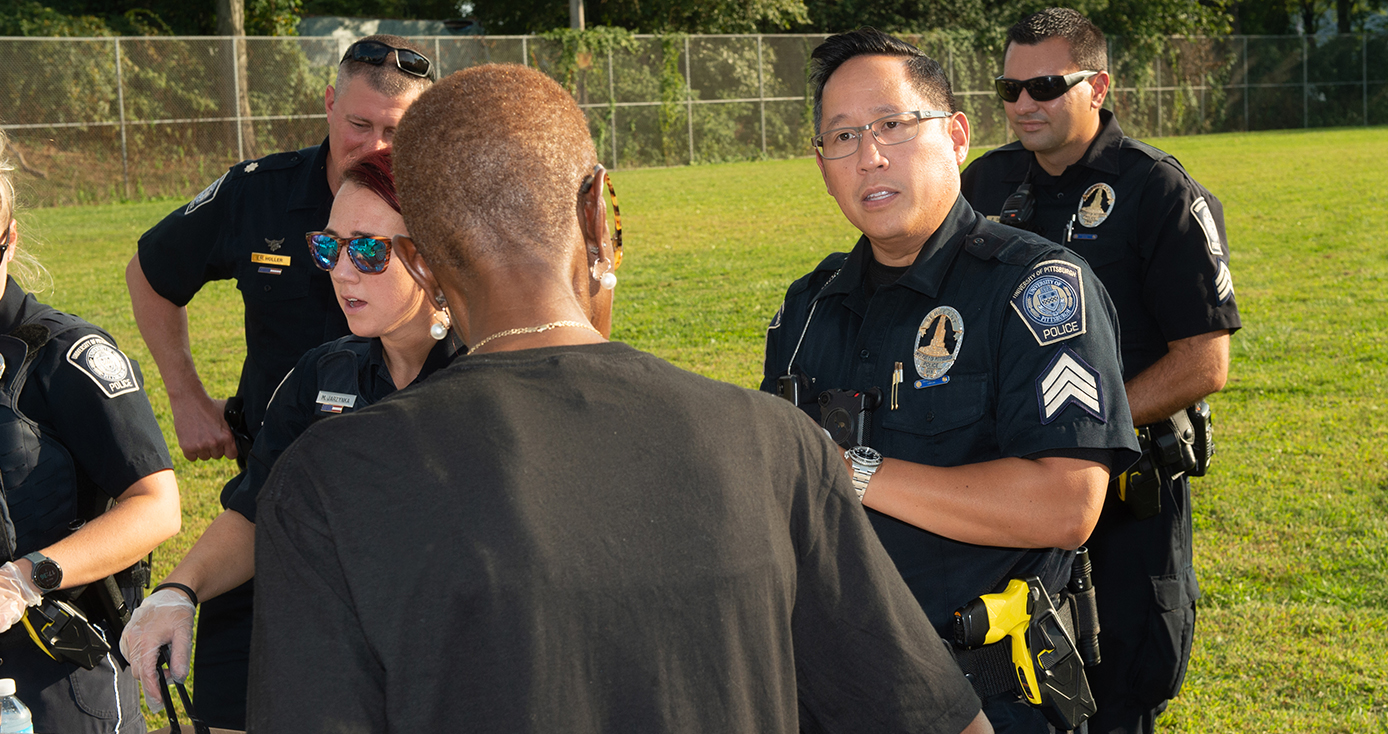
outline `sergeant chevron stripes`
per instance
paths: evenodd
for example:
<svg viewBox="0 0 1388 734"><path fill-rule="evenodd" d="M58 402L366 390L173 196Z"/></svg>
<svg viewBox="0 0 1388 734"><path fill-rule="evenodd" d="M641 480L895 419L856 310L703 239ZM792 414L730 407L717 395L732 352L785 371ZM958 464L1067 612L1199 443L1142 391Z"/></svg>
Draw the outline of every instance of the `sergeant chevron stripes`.
<svg viewBox="0 0 1388 734"><path fill-rule="evenodd" d="M1227 301L1233 294L1234 290L1231 273L1226 263L1219 261L1218 268L1215 278L1215 285L1220 305Z"/></svg>
<svg viewBox="0 0 1388 734"><path fill-rule="evenodd" d="M1100 374L1069 347L1061 347L1043 375L1037 381L1037 392L1042 424L1049 424L1070 404L1075 404L1105 423Z"/></svg>

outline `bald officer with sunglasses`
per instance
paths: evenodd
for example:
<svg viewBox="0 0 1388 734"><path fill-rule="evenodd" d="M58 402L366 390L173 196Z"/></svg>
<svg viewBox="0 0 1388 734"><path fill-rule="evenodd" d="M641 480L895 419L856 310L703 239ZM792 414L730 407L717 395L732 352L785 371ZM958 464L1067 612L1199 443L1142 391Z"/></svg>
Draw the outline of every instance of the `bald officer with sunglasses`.
<svg viewBox="0 0 1388 734"><path fill-rule="evenodd" d="M397 36L375 35L354 42L341 60L335 82L324 90L328 137L316 146L239 163L143 235L125 272L135 318L166 386L180 448L189 461L234 458L243 466L275 387L308 349L349 333L327 273L312 266L304 249L304 233L324 229L342 173L364 155L390 147L398 121L412 102L437 76L432 62L418 47ZM204 605L199 620L195 695L198 712L213 726L243 729L252 596L249 583ZM203 387L192 358L186 307L206 282L235 278L245 307L246 354L236 396L228 400L214 399Z"/></svg>
<svg viewBox="0 0 1388 734"><path fill-rule="evenodd" d="M963 194L978 211L1054 240L1083 255L1113 297L1120 321L1124 384L1135 423L1151 436L1225 384L1230 334L1240 327L1220 202L1192 178L1173 157L1124 135L1113 115L1102 107L1111 85L1103 33L1074 9L1051 8L1027 17L1009 30L1002 75L996 82L1007 119L1020 140L979 158L963 174ZM1193 570L1188 475L1184 466L1158 466L1155 482L1139 490L1129 474L1114 481L1088 546L1098 598L1102 662L1089 676L1098 711L1089 722L1089 732L1153 732L1155 719L1181 687L1190 651L1199 590Z"/></svg>

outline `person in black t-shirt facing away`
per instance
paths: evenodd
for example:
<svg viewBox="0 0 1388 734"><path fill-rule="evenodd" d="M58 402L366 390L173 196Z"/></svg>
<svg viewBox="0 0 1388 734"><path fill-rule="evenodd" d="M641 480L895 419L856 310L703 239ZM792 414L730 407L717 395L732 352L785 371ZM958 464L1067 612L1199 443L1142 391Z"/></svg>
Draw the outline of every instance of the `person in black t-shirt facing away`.
<svg viewBox="0 0 1388 734"><path fill-rule="evenodd" d="M831 441L782 400L694 375L609 338L621 234L609 234L604 189L610 189L580 108L563 88L533 68L487 65L454 74L424 93L402 120L395 149L402 207L412 237L396 237L395 252L430 297L447 300L455 332L475 347L426 382L348 416L314 425L282 455L261 493L256 531L257 596L248 723L252 732L404 731L537 732L991 732L977 699L874 536Z"/></svg>
<svg viewBox="0 0 1388 734"><path fill-rule="evenodd" d="M396 195L389 153L377 151L348 168L324 231L307 233L307 257L329 274L340 305L354 334L309 350L281 383L270 402L263 427L256 438L247 467L221 513L176 568L136 610L121 639L121 648L145 689L151 710L162 709L155 669L158 648L171 644L171 673L177 681L188 676L196 605L242 585L252 577L256 497L278 456L312 423L359 409L391 393L427 378L462 347L447 334L447 316L392 258L391 236L406 231Z"/></svg>

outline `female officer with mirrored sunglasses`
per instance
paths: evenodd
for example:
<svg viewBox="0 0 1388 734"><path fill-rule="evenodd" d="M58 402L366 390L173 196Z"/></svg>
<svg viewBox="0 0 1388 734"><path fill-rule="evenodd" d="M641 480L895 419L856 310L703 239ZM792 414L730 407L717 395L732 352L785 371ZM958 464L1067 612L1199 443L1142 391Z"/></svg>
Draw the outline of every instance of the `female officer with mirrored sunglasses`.
<svg viewBox="0 0 1388 734"><path fill-rule="evenodd" d="M389 153L373 153L347 170L325 231L307 233L311 258L318 267L330 272L336 296L354 334L309 350L275 391L240 484L231 488L224 511L210 526L187 556L137 611L120 644L146 691L150 709L161 709L154 670L158 647L172 644L171 671L177 681L188 674L195 605L243 583L254 575L254 526L257 495L277 457L315 420L358 410L398 390L421 381L451 360L463 347L449 331L445 304L431 301L401 266L391 267L391 236L406 232L396 197Z"/></svg>
<svg viewBox="0 0 1388 734"><path fill-rule="evenodd" d="M0 677L16 679L18 695L32 711L34 730L42 732L143 732L137 693L129 669L108 647L130 607L136 603L149 571L138 561L179 529L181 518L177 485L166 443L148 400L139 366L120 351L107 331L39 302L9 275L14 271L29 283L44 271L19 248L11 167L0 157L0 368L0 510L0 666ZM56 636L66 651L47 643ZM0 155L5 149L6 137L0 132Z"/></svg>

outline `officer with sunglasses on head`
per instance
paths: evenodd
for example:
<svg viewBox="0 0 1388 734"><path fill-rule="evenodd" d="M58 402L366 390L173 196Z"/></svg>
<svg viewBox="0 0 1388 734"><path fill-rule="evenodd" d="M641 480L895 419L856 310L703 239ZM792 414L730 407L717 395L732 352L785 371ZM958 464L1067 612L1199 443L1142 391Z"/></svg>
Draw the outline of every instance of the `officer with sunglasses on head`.
<svg viewBox="0 0 1388 734"><path fill-rule="evenodd" d="M1050 8L1027 17L1009 30L1002 75L996 81L1006 116L1019 140L978 158L963 174L963 194L978 211L1059 242L1084 256L1114 299L1121 327L1124 385L1135 421L1148 435L1188 418L1185 410L1225 385L1230 334L1241 326L1229 270L1229 251L1220 202L1191 177L1172 156L1124 135L1112 113L1102 107L1111 89L1104 35L1074 9ZM1144 485L1130 474L1115 478L1089 546L1098 598L1102 662L1089 675L1098 711L1089 722L1089 732L1152 732L1156 717L1181 687L1190 650L1199 589L1193 572L1188 472L1183 466L1147 466L1150 482Z"/></svg>
<svg viewBox="0 0 1388 734"><path fill-rule="evenodd" d="M320 145L239 163L143 235L126 272L135 319L165 382L180 447L189 460L236 458L243 467L274 389L308 349L348 333L348 325L336 301L328 273L313 267L301 244L304 232L324 229L343 172L370 152L389 149L397 125L406 108L437 76L431 59L403 38L378 34L351 44L340 62L335 83L325 89L328 136ZM251 597L249 585L204 606L201 616L195 694L198 709L212 725L242 729ZM215 399L205 391L192 359L186 307L206 282L235 278L245 306L246 356L236 396L228 400Z"/></svg>

